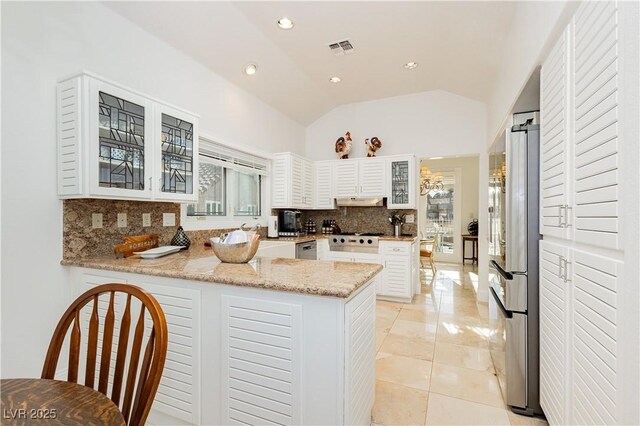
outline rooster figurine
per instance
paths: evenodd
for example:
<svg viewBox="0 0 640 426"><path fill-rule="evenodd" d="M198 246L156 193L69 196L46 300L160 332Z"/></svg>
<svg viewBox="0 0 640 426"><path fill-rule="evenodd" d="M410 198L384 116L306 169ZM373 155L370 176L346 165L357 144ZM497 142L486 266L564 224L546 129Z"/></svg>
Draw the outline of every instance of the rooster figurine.
<svg viewBox="0 0 640 426"><path fill-rule="evenodd" d="M375 157L376 155L376 151L377 151L381 148L382 144L381 140L377 137L372 137L371 139L367 138L366 140L365 138L365 145L367 145L367 157Z"/></svg>
<svg viewBox="0 0 640 426"><path fill-rule="evenodd" d="M351 137L350 132L346 132L345 137L338 138L335 144L335 152L339 154L339 159L348 159L352 148L352 141Z"/></svg>

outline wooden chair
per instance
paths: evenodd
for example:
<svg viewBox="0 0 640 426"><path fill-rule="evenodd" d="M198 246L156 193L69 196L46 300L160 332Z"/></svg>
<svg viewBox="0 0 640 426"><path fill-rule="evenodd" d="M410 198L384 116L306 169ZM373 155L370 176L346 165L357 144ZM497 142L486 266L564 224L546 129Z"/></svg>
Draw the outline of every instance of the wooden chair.
<svg viewBox="0 0 640 426"><path fill-rule="evenodd" d="M54 379L59 356L66 336L70 327L68 374L67 381L77 383L81 342L81 326L80 311L92 300L93 304L88 323L88 334L86 350L85 386L94 388L97 367L96 365L100 319L98 301L101 294L109 293L109 300L102 330L102 345L97 390L110 398L120 409L128 425L138 426L144 424L149 412L160 381L166 358L168 334L166 320L160 305L153 296L136 286L111 283L92 288L77 298L64 313L55 330L47 353L42 373L42 379ZM126 297L126 305L121 317L111 392L111 395L107 395L109 380L115 317L114 303L117 293L124 293ZM127 351L130 338L132 309L138 309L131 306L133 297L140 302L138 318L133 335L131 350ZM152 327L140 362L145 331L145 309L152 320ZM128 370L125 383L123 383L127 354L129 354Z"/></svg>
<svg viewBox="0 0 640 426"><path fill-rule="evenodd" d="M424 265L422 262L422 258L428 258L430 262L431 269L434 274L436 273L436 268L433 259L433 255L432 251L428 250L427 249L422 247L427 242L423 242L419 245L421 246L420 251L420 258L421 266L424 267Z"/></svg>

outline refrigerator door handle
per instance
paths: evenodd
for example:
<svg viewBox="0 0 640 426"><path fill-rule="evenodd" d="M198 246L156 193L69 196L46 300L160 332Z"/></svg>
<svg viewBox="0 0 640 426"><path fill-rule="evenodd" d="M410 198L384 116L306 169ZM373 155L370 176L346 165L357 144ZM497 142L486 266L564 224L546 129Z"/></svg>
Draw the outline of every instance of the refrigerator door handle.
<svg viewBox="0 0 640 426"><path fill-rule="evenodd" d="M494 267L503 278L508 281L513 280L513 274L510 272L505 271L495 260L491 260L490 262L492 267Z"/></svg>
<svg viewBox="0 0 640 426"><path fill-rule="evenodd" d="M497 305L505 318L512 318L513 314L505 309L500 299L493 288L489 286L489 289Z"/></svg>

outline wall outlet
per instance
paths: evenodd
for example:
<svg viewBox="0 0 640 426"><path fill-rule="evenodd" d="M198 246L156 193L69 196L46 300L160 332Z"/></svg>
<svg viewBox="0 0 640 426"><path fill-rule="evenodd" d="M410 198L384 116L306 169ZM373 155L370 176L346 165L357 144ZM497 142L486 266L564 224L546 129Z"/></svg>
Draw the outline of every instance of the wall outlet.
<svg viewBox="0 0 640 426"><path fill-rule="evenodd" d="M93 213L92 216L92 228L95 229L99 229L103 228L103 214L101 213Z"/></svg>
<svg viewBox="0 0 640 426"><path fill-rule="evenodd" d="M415 221L415 217L412 213L411 215L406 215L406 223L414 223Z"/></svg>
<svg viewBox="0 0 640 426"><path fill-rule="evenodd" d="M163 213L163 226L167 227L171 227L175 226L175 213Z"/></svg>
<svg viewBox="0 0 640 426"><path fill-rule="evenodd" d="M127 227L127 214L125 213L118 213L117 216L117 227L120 228Z"/></svg>
<svg viewBox="0 0 640 426"><path fill-rule="evenodd" d="M142 226L145 227L150 227L151 225L151 214L149 213L143 213L142 216Z"/></svg>

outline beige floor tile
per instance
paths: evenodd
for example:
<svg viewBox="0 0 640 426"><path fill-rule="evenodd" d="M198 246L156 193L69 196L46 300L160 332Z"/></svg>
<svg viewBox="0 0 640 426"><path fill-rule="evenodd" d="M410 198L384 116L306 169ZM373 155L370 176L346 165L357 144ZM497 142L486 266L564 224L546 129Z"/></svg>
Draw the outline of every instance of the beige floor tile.
<svg viewBox="0 0 640 426"><path fill-rule="evenodd" d="M412 338L393 334L389 334L380 348L381 353L382 352L429 361L433 360L435 344L422 338Z"/></svg>
<svg viewBox="0 0 640 426"><path fill-rule="evenodd" d="M439 306L439 313L450 314L465 316L479 316L478 310L476 306L470 304L468 305L461 304L441 303Z"/></svg>
<svg viewBox="0 0 640 426"><path fill-rule="evenodd" d="M499 408L505 408L502 396L497 379L494 374L483 371L479 371L470 369L451 366L438 363L433 363L432 374L430 388L431 392L437 393L474 402L493 406Z"/></svg>
<svg viewBox="0 0 640 426"><path fill-rule="evenodd" d="M437 324L433 323L423 323L414 321L396 320L391 328L390 333L393 334L413 338L421 338L428 341L435 341L436 338Z"/></svg>
<svg viewBox="0 0 640 426"><path fill-rule="evenodd" d="M439 316L438 312L433 311L424 309L417 309L403 308L397 317L398 320L403 320L420 322L425 323L437 323Z"/></svg>
<svg viewBox="0 0 640 426"><path fill-rule="evenodd" d="M378 300L376 303L376 309L379 310L390 310L399 312L402 308L404 304L400 303L385 301Z"/></svg>
<svg viewBox="0 0 640 426"><path fill-rule="evenodd" d="M510 425L506 409L493 407L481 404L430 392L428 402L428 408L425 425Z"/></svg>
<svg viewBox="0 0 640 426"><path fill-rule="evenodd" d="M383 332L376 332L376 351L378 351L379 350L388 334L389 333Z"/></svg>
<svg viewBox="0 0 640 426"><path fill-rule="evenodd" d="M428 391L429 387L431 366L431 362L418 359L384 353L376 361L376 379L385 381L421 390Z"/></svg>
<svg viewBox="0 0 640 426"><path fill-rule="evenodd" d="M437 342L456 344L466 346L470 346L484 349L488 349L488 343L486 336L488 329L482 326L458 325L444 321L439 323L437 333Z"/></svg>
<svg viewBox="0 0 640 426"><path fill-rule="evenodd" d="M455 314L443 312L439 314L438 322L463 326L482 326L486 322L481 319L479 315L475 314L469 314L465 315L459 314Z"/></svg>
<svg viewBox="0 0 640 426"><path fill-rule="evenodd" d="M494 371L492 360L489 350L440 342L436 342L433 361L438 363L493 373Z"/></svg>
<svg viewBox="0 0 640 426"><path fill-rule="evenodd" d="M548 422L545 419L541 418L524 416L513 413L511 410L508 410L508 415L510 422L511 426L548 426Z"/></svg>
<svg viewBox="0 0 640 426"><path fill-rule="evenodd" d="M376 315L376 331L381 332L388 333L392 326L397 316L397 312L392 315Z"/></svg>
<svg viewBox="0 0 640 426"><path fill-rule="evenodd" d="M382 425L424 425L427 408L428 392L410 388L392 383L376 380L375 401L372 414L372 423Z"/></svg>

